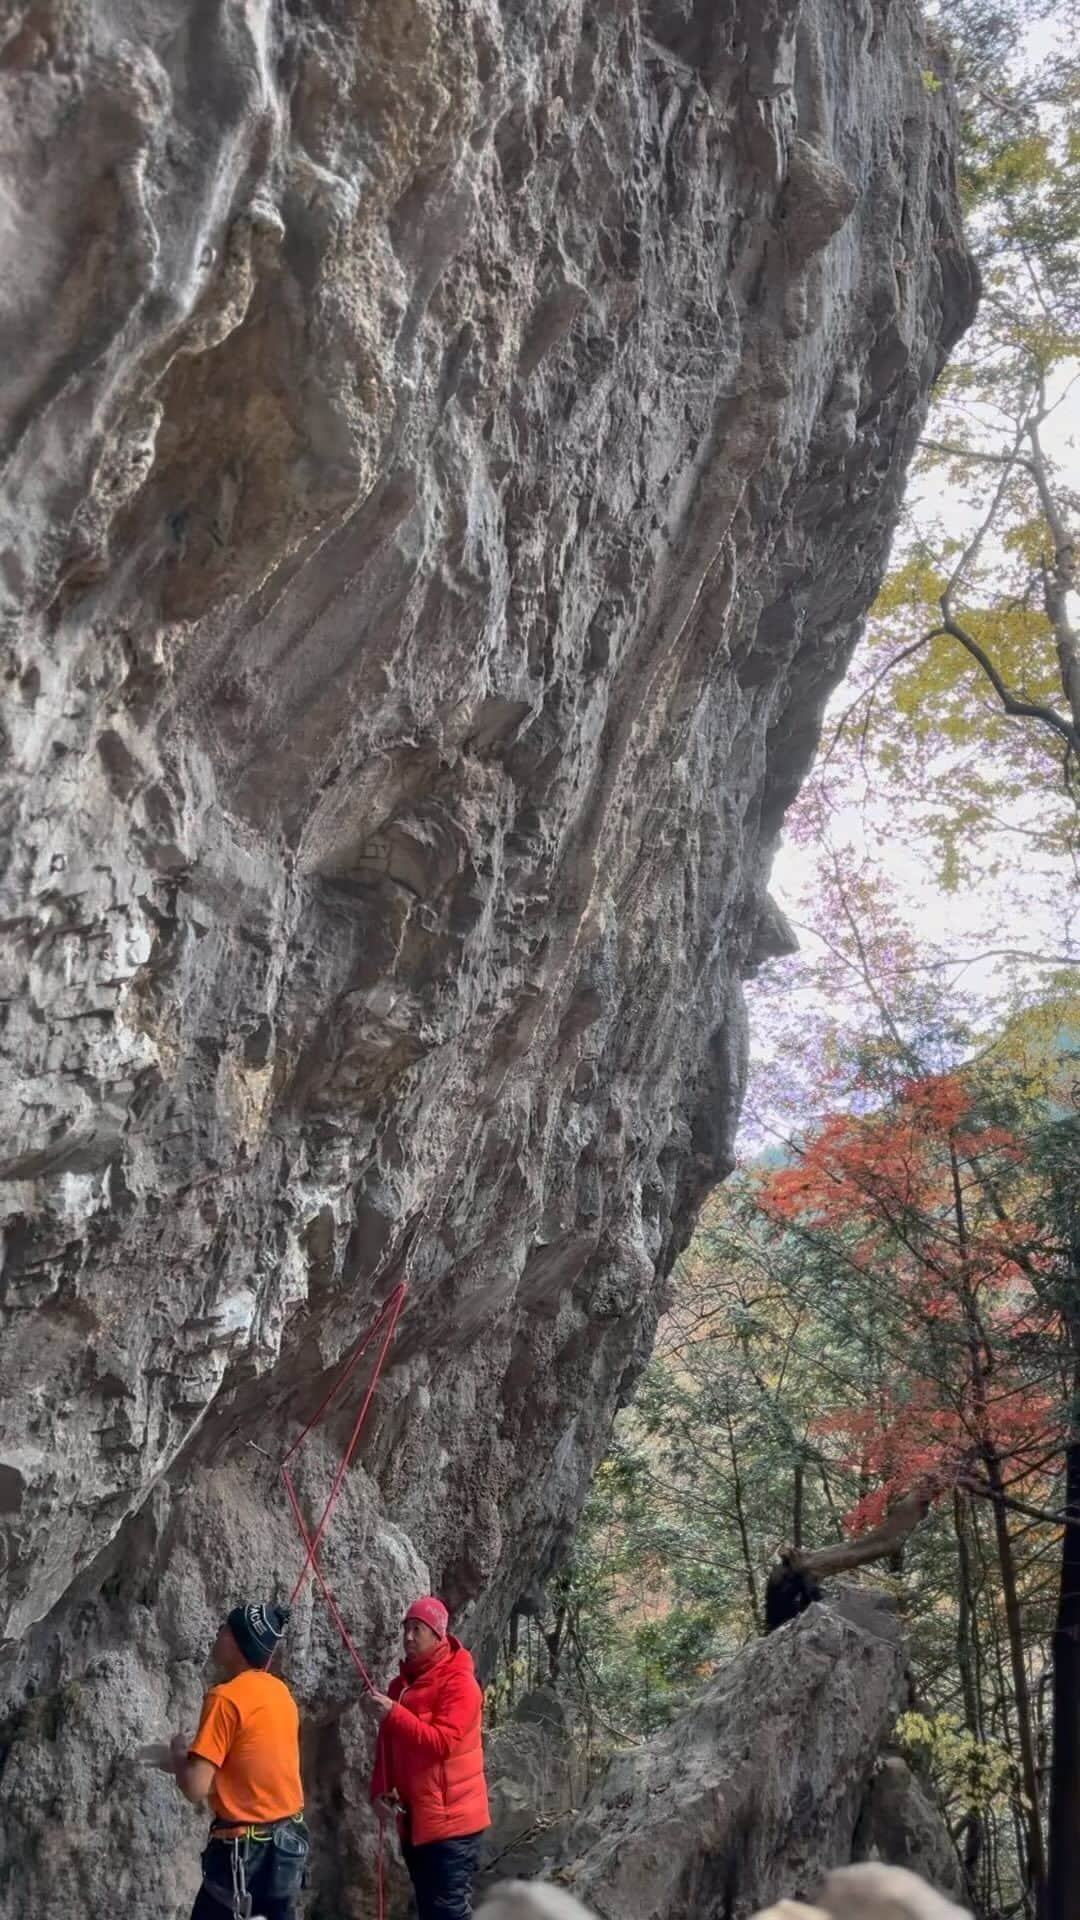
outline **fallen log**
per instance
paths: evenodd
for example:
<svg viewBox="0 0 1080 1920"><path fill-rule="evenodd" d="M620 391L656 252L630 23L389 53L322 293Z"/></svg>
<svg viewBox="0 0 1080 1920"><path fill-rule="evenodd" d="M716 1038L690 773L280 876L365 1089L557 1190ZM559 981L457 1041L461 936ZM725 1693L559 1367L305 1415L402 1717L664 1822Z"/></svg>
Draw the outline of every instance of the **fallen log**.
<svg viewBox="0 0 1080 1920"><path fill-rule="evenodd" d="M898 1551L928 1512L937 1490L924 1485L901 1499L876 1529L860 1537L811 1550L788 1548L781 1553L767 1580L765 1599L765 1633L769 1633L794 1618L822 1596L821 1577L850 1571L888 1557Z"/></svg>

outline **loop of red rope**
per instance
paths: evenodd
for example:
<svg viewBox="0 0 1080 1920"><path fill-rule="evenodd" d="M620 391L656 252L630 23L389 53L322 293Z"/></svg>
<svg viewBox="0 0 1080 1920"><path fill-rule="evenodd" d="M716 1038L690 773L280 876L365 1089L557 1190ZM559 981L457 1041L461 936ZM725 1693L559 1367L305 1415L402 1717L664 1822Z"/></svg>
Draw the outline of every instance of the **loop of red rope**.
<svg viewBox="0 0 1080 1920"><path fill-rule="evenodd" d="M305 1550L304 1562L289 1601L293 1605L313 1571L344 1645L360 1677L370 1693L377 1689L353 1642L318 1559L318 1552L344 1484L345 1476L357 1446L401 1316L407 1292L407 1282L400 1283L390 1295L340 1375L282 1459L281 1474ZM289 1464L306 1438L319 1424L346 1385L381 1330L383 1336L373 1372L315 1530L310 1534L302 1511ZM381 1914L381 1860L380 1856L380 1910Z"/></svg>

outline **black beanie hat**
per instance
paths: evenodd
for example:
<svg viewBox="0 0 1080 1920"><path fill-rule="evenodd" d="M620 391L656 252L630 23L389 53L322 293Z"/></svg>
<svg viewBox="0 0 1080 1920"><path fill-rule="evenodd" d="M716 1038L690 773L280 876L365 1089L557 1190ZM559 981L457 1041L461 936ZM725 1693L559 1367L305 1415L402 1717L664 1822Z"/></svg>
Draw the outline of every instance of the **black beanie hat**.
<svg viewBox="0 0 1080 1920"><path fill-rule="evenodd" d="M229 1612L226 1622L246 1660L254 1667L266 1666L276 1653L287 1627L291 1612L288 1606L257 1604L238 1605Z"/></svg>

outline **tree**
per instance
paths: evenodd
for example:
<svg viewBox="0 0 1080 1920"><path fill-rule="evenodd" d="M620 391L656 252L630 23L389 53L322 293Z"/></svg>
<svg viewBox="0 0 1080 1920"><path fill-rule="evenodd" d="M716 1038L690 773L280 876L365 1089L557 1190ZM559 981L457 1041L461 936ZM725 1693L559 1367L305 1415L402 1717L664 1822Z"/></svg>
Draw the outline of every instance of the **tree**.
<svg viewBox="0 0 1080 1920"><path fill-rule="evenodd" d="M896 1548L936 1498L959 1487L990 1502L1005 1616L1025 1811L1026 1866L1031 1885L1038 1890L1047 1876L1037 1761L1014 1542L1008 1516L1044 1493L1046 1463L1064 1452L1062 1409L1041 1384L1050 1348L1060 1340L1060 1319L1038 1281L1051 1252L1031 1213L1031 1168L1019 1134L995 1121L993 1087L988 1096L968 1076L956 1071L914 1080L888 1109L832 1116L789 1165L768 1176L759 1189L759 1206L783 1230L828 1246L866 1284L892 1288L909 1359L897 1378L827 1416L831 1431L843 1433L869 1489L847 1519L853 1535L872 1529L867 1545L831 1554L836 1569ZM801 1566L820 1574L831 1557L809 1555Z"/></svg>
<svg viewBox="0 0 1080 1920"><path fill-rule="evenodd" d="M943 376L913 474L897 566L879 598L861 660L837 722L832 744L862 754L880 787L904 797L904 811L938 842L946 884L956 886L975 858L1002 844L1003 819L1043 848L1076 850L1080 737L1080 643L1068 606L1076 585L1078 499L1070 480L1067 420L1080 345L1080 85L1076 8L1004 2L943 7L939 29L950 44L962 106L961 182L969 234L981 263L984 287L979 316ZM1033 28L1056 20L1055 44L1040 63L1024 56ZM1028 804L1034 790L1042 797L1037 821Z"/></svg>
<svg viewBox="0 0 1080 1920"><path fill-rule="evenodd" d="M1073 1920L1080 1883L1080 1202L1077 1197L1077 1166L1080 1161L1080 1131L1075 1115L1064 1112L1047 1126L1040 1144L1040 1160L1046 1179L1048 1225L1053 1236L1054 1262L1047 1280L1066 1330L1070 1360L1066 1383L1067 1404L1062 1533L1058 1594L1051 1643L1053 1686L1052 1766L1049 1801L1049 1863L1046 1908L1047 1920Z"/></svg>
<svg viewBox="0 0 1080 1920"><path fill-rule="evenodd" d="M621 1420L614 1455L598 1484L570 1580L592 1701L625 1738L652 1729L676 1712L711 1666L761 1626L778 1551L820 1581L881 1557L907 1616L917 1693L914 1717L900 1729L914 1757L942 1787L973 1904L982 1912L1034 1905L1040 1881L1054 1887L1055 1845L1076 1849L1071 1746L1061 1729L1049 1753L1051 1659L1062 1713L1073 1712L1072 1643L1054 1634L1059 1600L1065 1469L1076 1430L1069 1411L1074 1362L1065 1305L1076 1293L1062 1219L1080 1175L1080 1142L1068 1106L1069 1044L1058 1014L1023 1014L994 1046L973 1046L968 1064L899 1080L895 1053L915 1050L899 1011L886 1048L867 1048L871 1076L859 1091L843 1078L850 1104L716 1194L678 1274L674 1300L638 1402ZM1046 1879L1045 1817L1049 1809L1051 1849Z"/></svg>

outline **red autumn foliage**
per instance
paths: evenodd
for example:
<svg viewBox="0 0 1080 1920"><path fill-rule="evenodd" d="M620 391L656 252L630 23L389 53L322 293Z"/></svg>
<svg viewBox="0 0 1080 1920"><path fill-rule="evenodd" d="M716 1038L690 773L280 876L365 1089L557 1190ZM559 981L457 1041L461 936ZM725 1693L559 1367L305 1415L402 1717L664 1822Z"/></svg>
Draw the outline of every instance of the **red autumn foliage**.
<svg viewBox="0 0 1080 1920"><path fill-rule="evenodd" d="M844 1461L858 1470L867 1491L846 1517L848 1530L858 1534L877 1525L895 1501L919 1485L940 1493L994 1457L1015 1487L1035 1474L1062 1421L1055 1397L1031 1381L1028 1349L1051 1329L1031 1282L1039 1262L1038 1231L1024 1215L1024 1150L1009 1130L984 1119L961 1072L913 1079L891 1105L872 1113L831 1115L804 1147L796 1162L764 1178L757 1196L762 1209L781 1231L796 1231L811 1247L831 1249L843 1273L860 1278L893 1339L889 1375L858 1405L833 1407L816 1422L816 1431L845 1441Z"/></svg>

